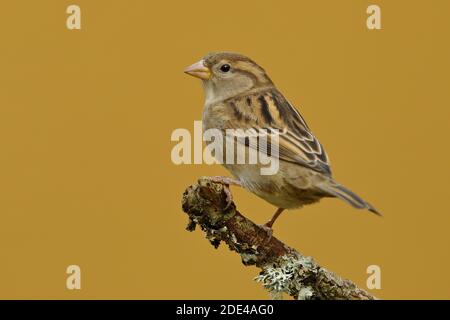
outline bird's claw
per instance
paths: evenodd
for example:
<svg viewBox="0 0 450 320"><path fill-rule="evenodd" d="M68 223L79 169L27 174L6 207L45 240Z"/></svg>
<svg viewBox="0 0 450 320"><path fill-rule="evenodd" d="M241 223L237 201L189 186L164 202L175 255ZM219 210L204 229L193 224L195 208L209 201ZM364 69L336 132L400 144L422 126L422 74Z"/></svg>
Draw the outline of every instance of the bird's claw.
<svg viewBox="0 0 450 320"><path fill-rule="evenodd" d="M223 189L225 193L226 197L227 204L226 205L224 208L224 210L226 210L230 207L233 202L233 197L229 188L228 189L228 185L224 185L224 187Z"/></svg>
<svg viewBox="0 0 450 320"><path fill-rule="evenodd" d="M212 182L219 183L223 185L224 185L224 189L223 189L226 195L226 199L227 203L225 207L224 206L224 210L227 210L231 205L233 201L233 197L229 188L230 185L242 186L242 184L237 180L229 177L217 176L213 176L209 178Z"/></svg>
<svg viewBox="0 0 450 320"><path fill-rule="evenodd" d="M267 243L268 242L271 240L271 239L273 235L273 231L272 227L268 225L268 223L261 225L258 226L262 229L267 233L268 237Z"/></svg>

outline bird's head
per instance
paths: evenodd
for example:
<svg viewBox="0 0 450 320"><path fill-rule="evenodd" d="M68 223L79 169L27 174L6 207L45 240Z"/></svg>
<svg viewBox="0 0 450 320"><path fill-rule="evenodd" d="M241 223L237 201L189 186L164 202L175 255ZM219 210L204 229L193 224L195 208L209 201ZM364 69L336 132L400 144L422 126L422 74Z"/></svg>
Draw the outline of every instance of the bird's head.
<svg viewBox="0 0 450 320"><path fill-rule="evenodd" d="M272 86L273 84L263 68L247 57L239 54L227 52L209 53L204 58L185 69L185 73L201 79L203 82L207 102L212 100L217 101L224 100L231 97L245 93L251 90Z"/></svg>

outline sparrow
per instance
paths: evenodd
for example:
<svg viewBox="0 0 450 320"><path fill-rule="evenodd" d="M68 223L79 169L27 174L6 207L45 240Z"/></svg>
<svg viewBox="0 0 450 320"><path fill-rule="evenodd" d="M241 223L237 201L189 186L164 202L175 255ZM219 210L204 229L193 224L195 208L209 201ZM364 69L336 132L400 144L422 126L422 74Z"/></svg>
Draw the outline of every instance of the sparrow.
<svg viewBox="0 0 450 320"><path fill-rule="evenodd" d="M318 202L322 198L339 198L358 209L366 209L378 215L381 215L373 206L333 179L328 156L321 144L312 132L303 117L276 87L263 68L246 56L229 52L214 52L207 55L184 70L186 74L202 79L205 98L202 119L203 129L218 129L225 134L227 129L277 129L279 133L278 142L278 153L279 169L274 175L261 175L260 165L248 164L222 163L234 178L224 177L214 177L215 181L230 185L241 186L278 208L273 216L264 226L271 228L276 220L284 210L298 208ZM256 144L250 144L244 140L238 140L245 145L246 152L253 148L259 152L266 151Z"/></svg>

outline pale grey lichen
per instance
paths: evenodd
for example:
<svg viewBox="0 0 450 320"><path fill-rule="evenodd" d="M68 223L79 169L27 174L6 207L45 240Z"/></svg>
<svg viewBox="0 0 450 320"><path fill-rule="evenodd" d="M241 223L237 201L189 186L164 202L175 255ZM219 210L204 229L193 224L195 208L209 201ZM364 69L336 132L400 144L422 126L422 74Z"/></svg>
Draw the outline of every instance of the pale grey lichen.
<svg viewBox="0 0 450 320"><path fill-rule="evenodd" d="M241 258L244 265L248 265L255 264L257 260L257 255L253 253L241 253Z"/></svg>
<svg viewBox="0 0 450 320"><path fill-rule="evenodd" d="M276 292L270 291L269 293L271 300L283 300L283 293L281 292Z"/></svg>
<svg viewBox="0 0 450 320"><path fill-rule="evenodd" d="M317 271L313 260L309 257L305 257L295 254L283 255L276 263L269 264L263 267L263 271L255 278L256 281L262 283L265 289L268 290L272 298L276 299L280 297L280 294L285 293L296 297L300 300L307 300L314 297L314 289L308 284L311 277L314 277Z"/></svg>
<svg viewBox="0 0 450 320"><path fill-rule="evenodd" d="M310 286L306 286L299 289L297 300L309 300L314 296L314 292L312 288Z"/></svg>

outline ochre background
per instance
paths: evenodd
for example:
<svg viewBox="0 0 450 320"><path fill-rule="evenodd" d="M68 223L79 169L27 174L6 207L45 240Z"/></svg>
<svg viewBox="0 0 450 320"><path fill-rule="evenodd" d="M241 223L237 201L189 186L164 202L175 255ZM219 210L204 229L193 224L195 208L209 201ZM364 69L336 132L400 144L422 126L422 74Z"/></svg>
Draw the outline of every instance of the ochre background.
<svg viewBox="0 0 450 320"><path fill-rule="evenodd" d="M221 166L193 165L174 166L170 160L171 132L178 127L192 129L193 121L201 118L203 95L199 81L183 74L183 69L210 51L227 50L246 54L264 66L281 91L298 107L331 156L335 178L371 202L384 214L384 219L353 209L344 203L333 199L282 215L275 227L275 235L331 270L365 288L367 265L376 264L382 268L382 290L370 291L381 298L450 298L449 202L448 140L450 111L449 86L449 1L437 1L157 1L43 1L3 1L0 18L0 298L83 298L167 299L268 298L264 289L252 280L258 269L241 265L239 257L225 248L212 249L200 231L189 233L184 230L187 220L180 207L181 193L201 175L227 175ZM266 222L275 208L246 191L233 189L239 209L258 223ZM382 6L382 31L369 31L366 27L366 7L373 2ZM66 30L66 7L74 2L82 7L82 31ZM67 265L78 264L82 270L82 291L69 291L65 287Z"/></svg>

